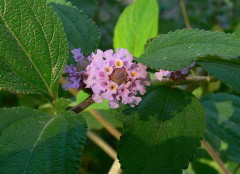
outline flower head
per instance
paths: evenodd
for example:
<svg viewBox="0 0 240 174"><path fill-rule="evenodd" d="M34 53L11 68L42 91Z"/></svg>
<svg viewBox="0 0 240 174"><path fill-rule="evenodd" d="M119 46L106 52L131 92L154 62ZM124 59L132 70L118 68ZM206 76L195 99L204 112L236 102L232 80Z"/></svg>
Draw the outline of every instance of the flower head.
<svg viewBox="0 0 240 174"><path fill-rule="evenodd" d="M94 94L92 99L96 102L102 102L103 97L108 100L110 107L114 108L118 108L120 100L124 104L129 104L133 106L137 105L141 100L141 97L136 96L139 92L142 96L146 92L145 85L150 85L149 76L146 71L147 67L139 63L138 64L133 62L133 56L125 49L118 49L116 53L112 50L108 50L104 52L100 50L97 50L97 54L93 53L90 58L91 63L87 66L86 71L87 78L83 80L87 88L91 88Z"/></svg>

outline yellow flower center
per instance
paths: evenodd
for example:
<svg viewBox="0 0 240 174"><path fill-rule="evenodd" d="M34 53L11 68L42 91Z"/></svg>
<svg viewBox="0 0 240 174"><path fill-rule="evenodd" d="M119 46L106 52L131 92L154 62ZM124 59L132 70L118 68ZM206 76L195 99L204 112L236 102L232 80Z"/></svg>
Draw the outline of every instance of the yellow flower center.
<svg viewBox="0 0 240 174"><path fill-rule="evenodd" d="M132 77L137 77L139 75L135 72L133 72L131 73Z"/></svg>
<svg viewBox="0 0 240 174"><path fill-rule="evenodd" d="M111 70L111 68L109 67L105 67L105 70L108 74Z"/></svg>
<svg viewBox="0 0 240 174"><path fill-rule="evenodd" d="M122 67L123 64L122 61L117 61L116 64L117 67Z"/></svg>
<svg viewBox="0 0 240 174"><path fill-rule="evenodd" d="M117 85L112 84L111 86L110 84L110 89L111 91L115 91L117 89Z"/></svg>

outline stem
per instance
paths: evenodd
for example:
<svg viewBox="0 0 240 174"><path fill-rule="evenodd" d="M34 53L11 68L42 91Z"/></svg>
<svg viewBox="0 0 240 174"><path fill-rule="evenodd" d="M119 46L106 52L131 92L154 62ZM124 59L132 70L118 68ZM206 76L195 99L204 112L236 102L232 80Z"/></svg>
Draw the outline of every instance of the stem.
<svg viewBox="0 0 240 174"><path fill-rule="evenodd" d="M185 4L184 0L179 0L181 9L183 16L185 24L187 29L191 29L190 21L188 16Z"/></svg>
<svg viewBox="0 0 240 174"><path fill-rule="evenodd" d="M112 135L118 140L120 139L121 133L109 123L108 122L102 115L98 110L92 109L89 111L104 127L105 127L111 135Z"/></svg>
<svg viewBox="0 0 240 174"><path fill-rule="evenodd" d="M219 166L221 170L221 173L224 174L230 174L232 173L228 171L226 167L225 167L223 162L216 152L214 150L210 144L204 139L201 141L202 146L205 148L208 153L212 158L213 159L216 161Z"/></svg>
<svg viewBox="0 0 240 174"><path fill-rule="evenodd" d="M207 76L199 76L197 77L189 77L184 80L180 80L174 81L170 79L166 78L165 78L161 81L156 80L158 79L152 79L152 82L156 84L172 85L181 85L196 84L200 84L207 83L213 81L217 81L217 79Z"/></svg>
<svg viewBox="0 0 240 174"><path fill-rule="evenodd" d="M92 99L92 96L89 96L89 97L79 104L71 109L71 111L72 111L78 114L79 113L85 109L89 106L93 104L94 103L96 102Z"/></svg>
<svg viewBox="0 0 240 174"><path fill-rule="evenodd" d="M122 172L123 171L119 168L121 167L119 162L118 159L115 159L115 160L109 172L107 173L110 174L121 174Z"/></svg>
<svg viewBox="0 0 240 174"><path fill-rule="evenodd" d="M95 143L103 150L113 159L115 160L117 156L116 153L117 152L102 139L99 137L94 133L90 131L88 131L87 135L89 139L90 139Z"/></svg>

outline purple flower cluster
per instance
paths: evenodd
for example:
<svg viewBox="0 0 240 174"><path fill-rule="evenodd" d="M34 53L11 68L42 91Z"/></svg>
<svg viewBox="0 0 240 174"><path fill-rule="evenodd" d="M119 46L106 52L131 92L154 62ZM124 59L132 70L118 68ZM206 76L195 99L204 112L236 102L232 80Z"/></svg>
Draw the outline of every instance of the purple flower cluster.
<svg viewBox="0 0 240 174"><path fill-rule="evenodd" d="M72 88L78 89L82 86L84 86L83 80L85 77L85 71L80 68L83 63L86 62L87 62L87 60L81 52L81 49L75 49L71 51L73 52L74 58L77 64L76 66L74 65L68 65L65 70L64 73L65 73L69 76L67 77L66 78L67 82L61 86L66 90L69 90L67 89Z"/></svg>
<svg viewBox="0 0 240 174"><path fill-rule="evenodd" d="M155 73L155 75L159 81L162 81L163 79L163 77L165 77L169 78L173 80L180 80L185 79L185 78L189 72L190 69L194 67L196 63L194 62L188 67L186 67L181 70L173 71L160 70L160 71Z"/></svg>
<svg viewBox="0 0 240 174"><path fill-rule="evenodd" d="M120 101L124 104L129 104L132 106L136 105L142 100L141 97L137 97L138 92L142 95L146 92L145 85L150 85L150 81L149 76L146 70L147 67L139 63L137 64L133 62L133 56L125 49L118 49L116 53L112 50L108 50L104 52L98 49L96 54L93 53L91 57L91 62L87 68L86 71L87 78L84 81L86 85L86 88L91 88L93 92L93 100L98 103L101 103L103 98L109 100L109 104L111 108L118 108L119 106L118 102Z"/></svg>
<svg viewBox="0 0 240 174"><path fill-rule="evenodd" d="M108 50L104 52L98 49L96 54L92 53L92 55L86 58L81 52L81 49L76 49L72 50L77 66L69 65L64 72L68 74L67 81L63 86L64 89L73 88L79 89L82 87L87 88L91 88L93 92L93 96L92 97L95 102L100 103L102 102L103 98L109 100L109 104L111 108L118 108L121 101L124 104L130 104L132 107L138 104L142 99L136 95L139 93L142 95L145 94L146 90L145 85L150 86L150 79L148 74L146 70L147 67L139 63L138 64L133 62L133 56L125 49L118 49L116 53L112 50ZM79 70L80 66L85 63L87 59L87 66L85 66L84 70Z"/></svg>

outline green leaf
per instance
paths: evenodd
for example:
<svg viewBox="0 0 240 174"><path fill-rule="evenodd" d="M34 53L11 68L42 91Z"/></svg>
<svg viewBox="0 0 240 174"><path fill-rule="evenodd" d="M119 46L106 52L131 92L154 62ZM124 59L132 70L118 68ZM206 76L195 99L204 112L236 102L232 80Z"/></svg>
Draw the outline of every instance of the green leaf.
<svg viewBox="0 0 240 174"><path fill-rule="evenodd" d="M73 102L68 99L64 98L60 98L56 100L55 100L52 105L52 110L55 115L60 114L62 114L66 112L66 108Z"/></svg>
<svg viewBox="0 0 240 174"><path fill-rule="evenodd" d="M178 30L156 38L147 48L137 61L142 63L156 70L162 69L169 70L179 70L190 65L194 61L195 61L200 57L204 57L210 55L221 57L227 59L234 59L240 55L240 39L232 34L226 34L222 32L214 32L195 29L185 30Z"/></svg>
<svg viewBox="0 0 240 174"><path fill-rule="evenodd" d="M228 94L224 94L218 93L220 94L211 94L204 96L201 100L206 112L207 122L207 128L212 134L216 135L221 138L221 139L233 144L238 144L240 145L240 109L239 102L240 104L240 97Z"/></svg>
<svg viewBox="0 0 240 174"><path fill-rule="evenodd" d="M12 1L0 0L0 70L0 86L5 89L12 91L23 93L30 93L43 94L55 98L57 94L59 79L63 69L65 68L67 57L67 43L62 24L57 16L50 7L49 8L44 0L24 0Z"/></svg>
<svg viewBox="0 0 240 174"><path fill-rule="evenodd" d="M97 47L100 39L100 33L99 29L95 24L95 23L76 8L69 3L61 4L51 3L52 8L53 7L54 11L58 14L62 21L64 26L64 29L66 33L70 49L81 48L84 53L88 53L89 54L93 52Z"/></svg>
<svg viewBox="0 0 240 174"><path fill-rule="evenodd" d="M208 59L199 60L198 63L211 75L219 79L223 82L227 84L238 92L240 93L240 61L235 61L233 60L229 61L213 58L206 58Z"/></svg>
<svg viewBox="0 0 240 174"><path fill-rule="evenodd" d="M159 87L149 91L137 107L125 110L122 117L124 129L124 133L120 140L118 150L118 158L120 161L123 171L127 174L137 174L141 173L148 174L180 174L182 170L187 168L190 161L192 161L197 151L197 149L200 145L200 141L205 131L205 120L204 111L199 101L195 97L188 93L177 89L166 87Z"/></svg>
<svg viewBox="0 0 240 174"><path fill-rule="evenodd" d="M235 153L229 152L233 150L231 148L237 149L238 147L240 150L240 104L239 106L240 101L240 97L228 94L224 94L218 93L220 94L209 94L200 99L204 107L206 112L207 124L207 128L210 133L218 137L223 141L229 144L228 151L226 154L230 159L234 159L234 154ZM236 150L236 156L235 160L239 156Z"/></svg>
<svg viewBox="0 0 240 174"><path fill-rule="evenodd" d="M62 116L51 116L39 111L28 108L20 107L21 108L1 109L0 112L0 149L1 147L0 156L0 173L9 174L35 174L39 173L58 174L77 174L79 169L80 158L85 141L87 129L85 121L80 115Z"/></svg>
<svg viewBox="0 0 240 174"><path fill-rule="evenodd" d="M120 48L124 48L128 49L130 53L131 53L135 56L138 57L143 53L145 44L146 44L147 40L156 37L158 33L158 21L159 13L158 4L156 0L135 0L130 6L125 9L119 18L114 33L114 47L115 49Z"/></svg>

